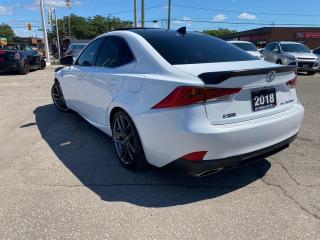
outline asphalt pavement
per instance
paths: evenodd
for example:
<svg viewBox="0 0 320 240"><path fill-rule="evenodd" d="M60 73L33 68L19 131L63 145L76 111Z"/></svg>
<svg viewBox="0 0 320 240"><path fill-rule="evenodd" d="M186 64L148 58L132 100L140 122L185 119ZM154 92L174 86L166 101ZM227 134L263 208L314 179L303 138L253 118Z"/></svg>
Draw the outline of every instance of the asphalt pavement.
<svg viewBox="0 0 320 240"><path fill-rule="evenodd" d="M297 89L299 97L305 108L305 117L302 128L297 139L286 150L252 165L223 171L211 176L203 178L184 177L153 168L140 172L131 172L122 168L118 162L110 138L89 124L75 113L59 113L53 105L50 96L50 90L54 77L54 67L50 67L45 70L31 72L27 75L4 74L0 75L0 239L248 239L320 239L320 74L313 76L299 75Z"/></svg>

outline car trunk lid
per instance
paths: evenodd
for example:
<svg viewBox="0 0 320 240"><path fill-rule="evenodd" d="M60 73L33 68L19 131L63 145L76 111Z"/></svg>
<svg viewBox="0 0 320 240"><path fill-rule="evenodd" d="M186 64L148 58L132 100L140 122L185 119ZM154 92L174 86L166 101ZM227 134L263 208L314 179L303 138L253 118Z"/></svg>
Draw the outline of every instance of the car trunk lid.
<svg viewBox="0 0 320 240"><path fill-rule="evenodd" d="M178 69L198 77L204 82L206 88L231 89L241 88L241 91L235 94L205 102L205 107L209 121L213 124L225 124L249 120L263 117L283 111L287 110L294 105L297 101L295 90L288 86L288 82L296 78L295 68L291 67L275 65L262 61L246 61L244 62L201 64L183 65L175 65Z"/></svg>

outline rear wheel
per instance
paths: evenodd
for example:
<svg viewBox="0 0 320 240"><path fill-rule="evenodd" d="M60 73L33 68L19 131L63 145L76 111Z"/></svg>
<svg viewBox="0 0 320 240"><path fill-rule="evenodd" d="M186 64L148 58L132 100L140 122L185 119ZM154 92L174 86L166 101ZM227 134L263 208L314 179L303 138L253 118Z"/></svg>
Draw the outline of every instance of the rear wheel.
<svg viewBox="0 0 320 240"><path fill-rule="evenodd" d="M28 62L24 60L25 61L22 61L20 68L20 73L24 75L28 73L29 73L30 70Z"/></svg>
<svg viewBox="0 0 320 240"><path fill-rule="evenodd" d="M147 161L146 161L142 145L137 131L131 118L123 111L119 111L113 116L112 123L112 135L117 156L121 163L125 168L132 169L144 169L147 165Z"/></svg>
<svg viewBox="0 0 320 240"><path fill-rule="evenodd" d="M60 86L59 82L55 82L53 86L52 85L51 93L52 99L54 103L58 110L64 112L68 112L70 111L68 107L66 105L64 97Z"/></svg>

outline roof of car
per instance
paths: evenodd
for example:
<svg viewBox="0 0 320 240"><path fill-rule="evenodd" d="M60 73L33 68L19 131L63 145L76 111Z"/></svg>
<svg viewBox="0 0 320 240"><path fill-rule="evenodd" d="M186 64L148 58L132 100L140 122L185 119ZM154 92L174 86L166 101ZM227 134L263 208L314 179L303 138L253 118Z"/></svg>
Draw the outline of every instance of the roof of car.
<svg viewBox="0 0 320 240"><path fill-rule="evenodd" d="M121 28L123 29L118 29L114 31L124 31L122 30L133 32L145 38L156 37L160 37L165 36L163 37L171 36L175 36L179 35L179 34L178 30L170 30L162 28ZM201 33L193 32L188 32L187 30L186 34L199 34Z"/></svg>
<svg viewBox="0 0 320 240"><path fill-rule="evenodd" d="M253 44L251 42L247 41L233 40L227 41L229 43L248 43Z"/></svg>

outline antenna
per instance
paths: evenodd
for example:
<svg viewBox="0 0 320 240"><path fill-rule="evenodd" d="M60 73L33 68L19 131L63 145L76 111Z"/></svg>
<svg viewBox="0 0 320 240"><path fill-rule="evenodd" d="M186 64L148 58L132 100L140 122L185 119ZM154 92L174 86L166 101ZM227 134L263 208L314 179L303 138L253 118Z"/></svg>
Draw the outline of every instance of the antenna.
<svg viewBox="0 0 320 240"><path fill-rule="evenodd" d="M180 28L176 31L180 34L186 34L186 27L185 26Z"/></svg>

